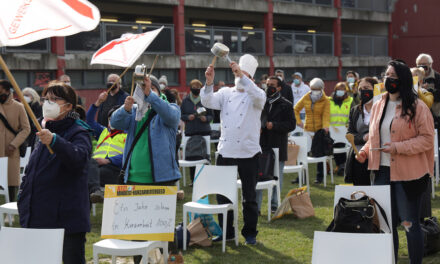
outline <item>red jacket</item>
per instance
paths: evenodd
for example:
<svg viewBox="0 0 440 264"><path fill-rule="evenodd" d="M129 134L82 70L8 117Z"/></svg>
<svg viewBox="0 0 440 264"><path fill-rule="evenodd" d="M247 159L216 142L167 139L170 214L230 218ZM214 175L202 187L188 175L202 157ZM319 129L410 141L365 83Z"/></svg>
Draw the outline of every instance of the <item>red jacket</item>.
<svg viewBox="0 0 440 264"><path fill-rule="evenodd" d="M402 107L400 103L396 108L395 116L391 126L391 144L390 177L391 181L407 181L419 179L428 173L432 176L434 173L434 125L432 115L427 106L419 99L416 106L416 114L413 121L409 122L408 116L401 117ZM389 93L385 93L380 100L374 104L371 114L369 132L369 139L362 149L368 156L368 170L378 170L380 165L380 157L381 151L370 151L370 148L377 148L381 147L380 136L380 122Z"/></svg>

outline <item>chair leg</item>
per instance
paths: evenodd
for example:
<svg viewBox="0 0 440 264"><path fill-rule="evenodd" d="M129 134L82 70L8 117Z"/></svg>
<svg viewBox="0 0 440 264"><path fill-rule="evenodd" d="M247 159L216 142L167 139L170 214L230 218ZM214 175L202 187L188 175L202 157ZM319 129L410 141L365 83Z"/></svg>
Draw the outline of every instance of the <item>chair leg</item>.
<svg viewBox="0 0 440 264"><path fill-rule="evenodd" d="M281 182L277 181L277 186L276 184L277 192L277 206L278 208L281 204L281 194L280 183Z"/></svg>
<svg viewBox="0 0 440 264"><path fill-rule="evenodd" d="M112 264L116 264L116 256L114 255L112 255Z"/></svg>
<svg viewBox="0 0 440 264"><path fill-rule="evenodd" d="M308 167L307 165L305 168L305 173L307 188L308 193L310 194L310 181L309 183L310 177Z"/></svg>
<svg viewBox="0 0 440 264"><path fill-rule="evenodd" d="M332 161L334 160L330 159L329 165L330 165L331 182L333 184L334 184L334 180L333 167L333 163Z"/></svg>
<svg viewBox="0 0 440 264"><path fill-rule="evenodd" d="M93 263L95 264L99 264L99 259L98 254L94 249L93 255L93 259L94 259Z"/></svg>
<svg viewBox="0 0 440 264"><path fill-rule="evenodd" d="M93 216L96 216L96 205L94 202L92 205L92 210Z"/></svg>
<svg viewBox="0 0 440 264"><path fill-rule="evenodd" d="M302 177L301 176L301 171L300 173L299 171L298 176L299 187L302 187L303 181Z"/></svg>
<svg viewBox="0 0 440 264"><path fill-rule="evenodd" d="M435 189L434 178L432 178L432 184L431 182L432 188L432 198L435 198Z"/></svg>
<svg viewBox="0 0 440 264"><path fill-rule="evenodd" d="M236 209L234 209L234 225L235 239L235 243L237 247L238 245L238 238L239 240L238 233L238 205Z"/></svg>
<svg viewBox="0 0 440 264"><path fill-rule="evenodd" d="M183 211L183 249L185 252L186 248L187 242L186 244L187 238L187 213L185 209Z"/></svg>
<svg viewBox="0 0 440 264"><path fill-rule="evenodd" d="M438 186L440 178L440 173L439 168L440 170L439 161L437 157L435 163L435 168L436 172L435 170L436 185Z"/></svg>
<svg viewBox="0 0 440 264"><path fill-rule="evenodd" d="M326 165L326 161L324 161L323 164L323 177L324 187L326 187L327 170Z"/></svg>
<svg viewBox="0 0 440 264"><path fill-rule="evenodd" d="M4 217L5 217L3 213L0 213L0 227L3 227L5 225L4 221Z"/></svg>
<svg viewBox="0 0 440 264"><path fill-rule="evenodd" d="M168 246L168 242L163 242L163 253L164 263L167 264L168 262L168 249L169 251Z"/></svg>
<svg viewBox="0 0 440 264"><path fill-rule="evenodd" d="M271 203L272 191L273 187L272 185L269 189L268 187L268 205L267 203L268 211L268 222L270 222L271 214Z"/></svg>
<svg viewBox="0 0 440 264"><path fill-rule="evenodd" d="M222 252L225 253L226 237L227 231L226 233L227 225L227 215L228 215L226 211L224 214L223 212L223 229L222 246Z"/></svg>
<svg viewBox="0 0 440 264"><path fill-rule="evenodd" d="M186 167L183 167L182 170L183 174L182 172L183 176L183 186L186 187Z"/></svg>

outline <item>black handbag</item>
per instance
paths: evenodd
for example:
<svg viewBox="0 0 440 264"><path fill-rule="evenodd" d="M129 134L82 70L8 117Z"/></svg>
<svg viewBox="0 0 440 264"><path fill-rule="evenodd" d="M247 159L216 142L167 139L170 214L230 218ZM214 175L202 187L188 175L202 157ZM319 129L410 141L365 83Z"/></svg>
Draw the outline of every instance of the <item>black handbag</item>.
<svg viewBox="0 0 440 264"><path fill-rule="evenodd" d="M358 233L381 233L380 229L379 220L376 208L378 208L389 228L388 221L385 212L379 204L372 198L368 196L363 192L356 192L351 195L351 199L340 198L334 210L334 219L326 231L333 232ZM360 193L364 196L358 199L354 199L356 193Z"/></svg>
<svg viewBox="0 0 440 264"><path fill-rule="evenodd" d="M311 150L311 156L314 157L320 157L333 155L333 148L334 140L330 137L330 133L328 133L323 129L321 129L317 131L313 137L312 141Z"/></svg>
<svg viewBox="0 0 440 264"><path fill-rule="evenodd" d="M425 219L423 223L421 223L421 228L424 234L424 254L425 256L436 253L436 252L440 251L440 229L439 224L436 217L432 217Z"/></svg>
<svg viewBox="0 0 440 264"><path fill-rule="evenodd" d="M3 122L6 128L12 133L16 136L17 136L18 132L13 129L10 125L9 123L4 116L0 113L0 118ZM28 147L27 138L19 147L20 157L25 157L27 148Z"/></svg>
<svg viewBox="0 0 440 264"><path fill-rule="evenodd" d="M272 149L263 150L263 153L260 154L258 160L259 164L258 169L258 176L257 181L261 182L264 181L274 180L275 176L274 175L274 171L275 155Z"/></svg>
<svg viewBox="0 0 440 264"><path fill-rule="evenodd" d="M136 135L130 147L130 149L125 158L125 160L122 168L119 174L119 184L125 184L125 179L124 181L125 176L125 172L127 168L130 158L136 144L142 135L145 130L148 126L153 118L156 114L157 113L153 110L152 110L148 117L148 118Z"/></svg>

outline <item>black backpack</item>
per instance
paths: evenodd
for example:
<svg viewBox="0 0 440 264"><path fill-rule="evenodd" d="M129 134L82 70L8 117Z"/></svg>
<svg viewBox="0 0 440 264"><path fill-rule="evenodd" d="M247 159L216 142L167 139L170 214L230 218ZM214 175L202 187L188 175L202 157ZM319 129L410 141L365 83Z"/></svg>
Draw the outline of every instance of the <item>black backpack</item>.
<svg viewBox="0 0 440 264"><path fill-rule="evenodd" d="M196 160L201 160L205 159L210 160L210 156L207 152L207 149L206 142L203 136L197 135L190 137L187 142L185 152L185 160L193 161Z"/></svg>
<svg viewBox="0 0 440 264"><path fill-rule="evenodd" d="M315 134L312 141L311 152L311 156L314 157L320 157L333 155L333 148L334 140L330 137L330 133L328 133L323 129L319 129Z"/></svg>
<svg viewBox="0 0 440 264"><path fill-rule="evenodd" d="M424 234L424 254L425 256L436 253L436 252L440 251L440 229L439 224L436 217L432 217L425 219L423 223L421 223L421 228Z"/></svg>

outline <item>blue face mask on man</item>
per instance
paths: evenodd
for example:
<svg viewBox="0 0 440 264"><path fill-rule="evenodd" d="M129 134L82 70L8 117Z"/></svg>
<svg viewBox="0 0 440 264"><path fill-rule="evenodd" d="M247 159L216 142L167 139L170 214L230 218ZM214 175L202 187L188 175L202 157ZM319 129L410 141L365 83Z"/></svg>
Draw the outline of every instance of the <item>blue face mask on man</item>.
<svg viewBox="0 0 440 264"><path fill-rule="evenodd" d="M293 81L296 86L297 86L302 82L298 79L294 79L294 81Z"/></svg>
<svg viewBox="0 0 440 264"><path fill-rule="evenodd" d="M341 90L337 90L335 93L337 97L343 97L345 95L345 91Z"/></svg>
<svg viewBox="0 0 440 264"><path fill-rule="evenodd" d="M351 84L355 83L355 78L353 77L348 77L347 80L347 82Z"/></svg>

